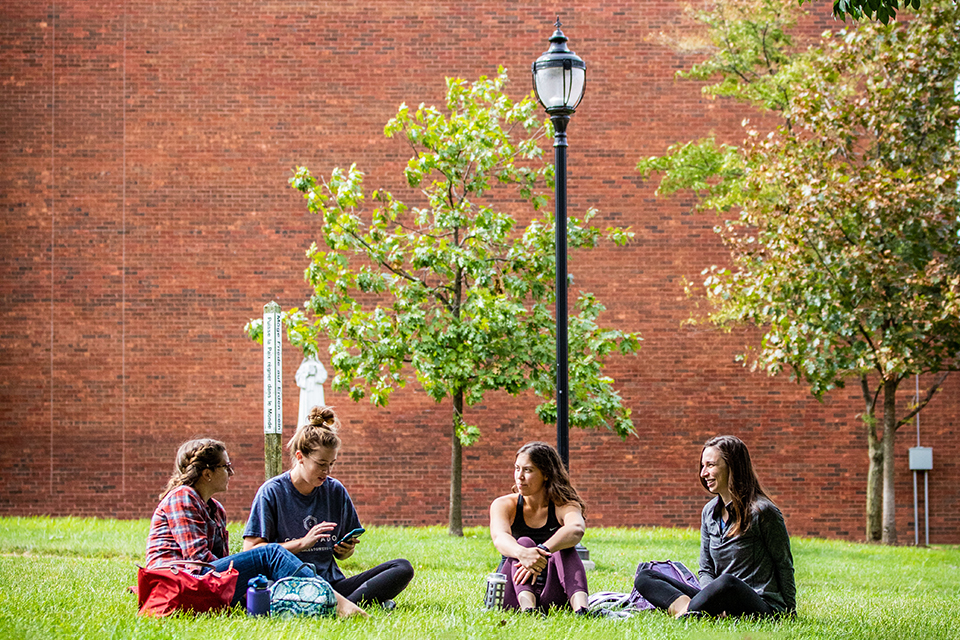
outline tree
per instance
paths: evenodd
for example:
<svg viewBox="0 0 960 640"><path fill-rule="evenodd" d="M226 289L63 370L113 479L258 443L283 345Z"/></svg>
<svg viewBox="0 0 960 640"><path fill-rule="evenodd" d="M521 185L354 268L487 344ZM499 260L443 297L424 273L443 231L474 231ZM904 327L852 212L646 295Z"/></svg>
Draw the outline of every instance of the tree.
<svg viewBox="0 0 960 640"><path fill-rule="evenodd" d="M555 390L555 320L550 312L555 299L555 250L553 216L533 217L548 200L539 189L552 186L554 166L544 163L539 141L553 130L538 120L532 95L515 103L502 92L508 76L502 68L495 79L482 78L471 84L459 79L447 79L447 112L421 105L414 113L404 104L384 129L387 137L402 135L414 151L404 173L410 187L422 189L423 205L409 208L382 188L370 194L375 207L364 211L363 174L352 165L349 170L334 169L329 180L317 180L306 167L299 167L290 183L304 194L310 211L321 216L324 250L315 243L306 254L310 261L305 276L314 291L304 310L292 309L283 314L289 339L306 353L316 353L321 335L329 340L334 389L347 390L355 402L369 394L370 402L384 407L395 388L404 386L410 368L425 391L435 402L452 399L449 532L461 536L461 450L479 439L480 429L465 419L465 406L479 402L488 390L501 389L515 395L529 389L549 399ZM592 294L580 292L570 324L570 423L578 427L606 426L624 438L634 432L630 414L603 369L606 357L615 352L630 354L639 350L639 334L599 327L596 320L604 308ZM597 212L591 209L580 219L570 218L568 229L570 250L594 248L605 236L590 222ZM555 400L548 399L535 409L543 422L556 422ZM612 228L605 233L609 240L623 246L633 234L626 229ZM506 208L531 219L522 232ZM259 338L259 322L247 324L251 337Z"/></svg>
<svg viewBox="0 0 960 640"><path fill-rule="evenodd" d="M833 12L835 16L844 20L849 16L855 20L865 18L878 20L887 25L890 19L896 19L896 13L902 3L898 0L833 0ZM904 8L912 6L915 10L920 9L921 0L903 0L902 4ZM814 1L812 0L798 0L799 5Z"/></svg>
<svg viewBox="0 0 960 640"><path fill-rule="evenodd" d="M960 207L958 203L958 105L953 86L960 73L960 11L950 0L930 3L910 24L897 27L869 24L834 35L826 34L818 47L791 54L788 38L768 37L791 23L775 2L738 4L738 15L704 16L718 46L710 61L693 69L692 77L721 74L721 81L706 90L748 101L768 113L779 113L781 123L766 136L748 127L748 138L740 148L706 139L672 147L666 156L640 162L641 172L664 171L660 193L691 187L702 196L701 207L725 213L727 219L716 228L730 252L731 266L706 269L702 291L711 304L706 320L720 327L755 325L765 332L759 345L740 356L755 369L774 375L787 369L819 398L852 378L859 383L864 402L863 419L868 447L866 539L895 544L894 441L896 430L929 403L950 371L960 369ZM929 383L923 395L901 412L895 394L902 380L925 374Z"/></svg>

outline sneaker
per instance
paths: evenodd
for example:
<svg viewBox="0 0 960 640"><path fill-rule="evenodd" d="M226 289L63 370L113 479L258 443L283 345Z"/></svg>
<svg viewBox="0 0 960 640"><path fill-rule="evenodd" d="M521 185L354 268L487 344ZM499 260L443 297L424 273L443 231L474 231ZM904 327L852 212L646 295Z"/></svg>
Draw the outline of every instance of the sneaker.
<svg viewBox="0 0 960 640"><path fill-rule="evenodd" d="M380 606L387 611L391 611L397 607L395 601L389 599L382 602Z"/></svg>

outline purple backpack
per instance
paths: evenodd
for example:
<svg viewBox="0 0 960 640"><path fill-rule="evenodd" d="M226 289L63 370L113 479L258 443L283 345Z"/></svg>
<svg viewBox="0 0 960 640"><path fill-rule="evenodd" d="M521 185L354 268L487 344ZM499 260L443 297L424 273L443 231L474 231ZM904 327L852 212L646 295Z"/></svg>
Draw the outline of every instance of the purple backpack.
<svg viewBox="0 0 960 640"><path fill-rule="evenodd" d="M652 561L648 562L641 562L638 566L636 574L643 570L652 570L696 588L700 590L700 584L696 576L682 563L678 561ZM643 610L655 608L653 604L649 603L634 587L631 592L629 598L630 604L638 610Z"/></svg>
<svg viewBox="0 0 960 640"><path fill-rule="evenodd" d="M607 591L590 594L589 599L589 608L592 610L601 608L618 612L622 616L628 616L636 612L654 609L653 605L637 592L635 588L629 593L607 592ZM651 561L640 563L637 568L637 573L642 570L647 569L655 571L699 589L700 585L698 580L690 570L679 561Z"/></svg>

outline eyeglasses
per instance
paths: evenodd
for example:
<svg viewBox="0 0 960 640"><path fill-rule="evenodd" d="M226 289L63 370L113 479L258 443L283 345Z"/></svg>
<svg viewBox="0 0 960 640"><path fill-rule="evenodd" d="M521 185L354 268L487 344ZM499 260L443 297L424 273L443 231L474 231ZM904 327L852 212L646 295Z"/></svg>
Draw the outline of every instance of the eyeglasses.
<svg viewBox="0 0 960 640"><path fill-rule="evenodd" d="M228 463L224 464L218 465L212 468L217 469L224 468L228 471L226 472L230 475L233 475L235 472L232 463Z"/></svg>

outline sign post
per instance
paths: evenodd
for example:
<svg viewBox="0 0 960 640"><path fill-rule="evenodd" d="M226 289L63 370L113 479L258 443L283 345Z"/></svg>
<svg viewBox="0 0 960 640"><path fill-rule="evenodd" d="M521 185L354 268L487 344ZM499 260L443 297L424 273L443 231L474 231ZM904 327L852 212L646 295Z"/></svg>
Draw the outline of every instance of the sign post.
<svg viewBox="0 0 960 640"><path fill-rule="evenodd" d="M925 531L925 546L929 547L929 495L928 476L933 467L932 448L919 446L909 449L909 466L913 473L914 516L915 528L915 545L919 546L918 490L917 477L918 471L923 475L924 483L924 509Z"/></svg>
<svg viewBox="0 0 960 640"><path fill-rule="evenodd" d="M265 479L269 479L282 473L282 362L280 305L275 302L270 302L264 306L263 321L264 389L264 433Z"/></svg>

